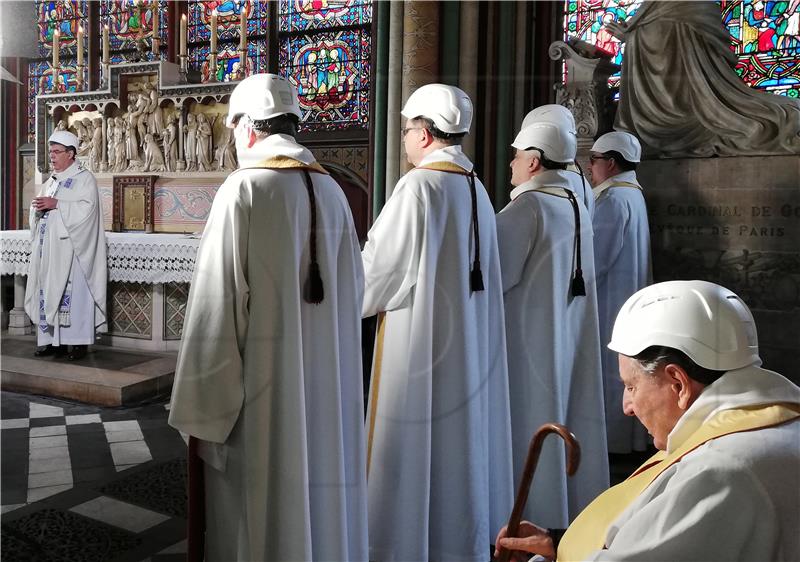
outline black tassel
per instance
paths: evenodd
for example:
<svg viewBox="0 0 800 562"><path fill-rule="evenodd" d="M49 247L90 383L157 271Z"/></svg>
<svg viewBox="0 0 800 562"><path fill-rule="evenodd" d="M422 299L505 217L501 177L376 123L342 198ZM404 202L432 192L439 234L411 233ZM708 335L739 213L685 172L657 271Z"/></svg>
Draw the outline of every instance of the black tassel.
<svg viewBox="0 0 800 562"><path fill-rule="evenodd" d="M324 291L323 284L318 263L312 262L309 266L308 276L305 282L303 294L305 301L314 304L318 304L324 300Z"/></svg>
<svg viewBox="0 0 800 562"><path fill-rule="evenodd" d="M482 277L482 272L480 266L480 262L476 261L473 265L473 268L470 273L470 288L473 292L478 291L482 291L485 289Z"/></svg>
<svg viewBox="0 0 800 562"><path fill-rule="evenodd" d="M581 269L576 269L571 288L572 296L586 296L585 285Z"/></svg>

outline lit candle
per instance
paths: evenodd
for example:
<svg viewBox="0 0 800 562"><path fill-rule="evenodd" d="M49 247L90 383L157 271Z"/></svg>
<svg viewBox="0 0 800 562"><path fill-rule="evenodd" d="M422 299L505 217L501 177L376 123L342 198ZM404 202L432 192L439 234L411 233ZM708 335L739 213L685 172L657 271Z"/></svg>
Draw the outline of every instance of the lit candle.
<svg viewBox="0 0 800 562"><path fill-rule="evenodd" d="M83 40L84 34L83 29L80 24L78 28L77 39L77 65L80 66L84 64L84 51Z"/></svg>
<svg viewBox="0 0 800 562"><path fill-rule="evenodd" d="M179 53L182 57L187 55L187 18L186 14L182 14L180 26L180 49Z"/></svg>
<svg viewBox="0 0 800 562"><path fill-rule="evenodd" d="M211 20L210 24L211 28L210 49L211 53L216 53L217 49L217 9L213 9L211 16Z"/></svg>
<svg viewBox="0 0 800 562"><path fill-rule="evenodd" d="M53 68L57 68L59 64L60 33L58 29L55 29L53 36L53 47L52 64Z"/></svg>
<svg viewBox="0 0 800 562"><path fill-rule="evenodd" d="M152 51L154 55L158 56L159 52L159 2L160 1L156 0L153 5L152 24Z"/></svg>
<svg viewBox="0 0 800 562"><path fill-rule="evenodd" d="M110 48L109 31L109 27L106 23L103 28L103 64L110 64Z"/></svg>
<svg viewBox="0 0 800 562"><path fill-rule="evenodd" d="M241 6L240 21L240 50L246 50L247 44L247 23L246 6L246 2L242 2Z"/></svg>

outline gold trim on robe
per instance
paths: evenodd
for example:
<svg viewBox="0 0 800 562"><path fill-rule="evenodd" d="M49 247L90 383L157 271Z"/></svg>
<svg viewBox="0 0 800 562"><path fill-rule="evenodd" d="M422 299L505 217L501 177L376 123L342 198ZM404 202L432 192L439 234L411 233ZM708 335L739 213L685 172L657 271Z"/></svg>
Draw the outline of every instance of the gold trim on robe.
<svg viewBox="0 0 800 562"><path fill-rule="evenodd" d="M764 429L782 424L800 418L800 404L774 404L746 408L723 410L707 421L671 454L661 450L647 461L625 481L611 488L596 498L575 520L568 528L558 547L557 560L561 562L585 560L592 552L607 548L605 542L609 527L646 489L653 481L672 465L679 462L686 455L711 440L735 433Z"/></svg>
<svg viewBox="0 0 800 562"><path fill-rule="evenodd" d="M373 371L371 380L369 422L368 431L367 456L367 478L369 475L376 415L377 414L380 379L381 372L386 320L386 313L382 312L378 314L378 324L375 348L375 355L373 365Z"/></svg>
<svg viewBox="0 0 800 562"><path fill-rule="evenodd" d="M257 169L306 169L309 171L329 175L329 171L325 170L317 161L307 164L303 162L287 156L279 155L259 161L251 166L243 167L236 170Z"/></svg>

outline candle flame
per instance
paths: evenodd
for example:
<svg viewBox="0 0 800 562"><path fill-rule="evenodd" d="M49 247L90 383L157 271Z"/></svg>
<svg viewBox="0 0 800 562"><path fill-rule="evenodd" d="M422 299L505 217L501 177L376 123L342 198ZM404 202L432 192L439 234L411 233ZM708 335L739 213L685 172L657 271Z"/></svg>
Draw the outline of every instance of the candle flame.
<svg viewBox="0 0 800 562"><path fill-rule="evenodd" d="M104 26L105 31L108 31L109 30L109 26L110 25L106 24Z"/></svg>
<svg viewBox="0 0 800 562"><path fill-rule="evenodd" d="M79 25L78 29L78 33L83 33L84 29L83 31L82 25Z"/></svg>
<svg viewBox="0 0 800 562"><path fill-rule="evenodd" d="M212 15L215 17L219 16L218 15L217 9L216 8L212 11Z"/></svg>
<svg viewBox="0 0 800 562"><path fill-rule="evenodd" d="M181 18L184 22L185 20L186 22L187 16L186 14L182 14Z"/></svg>
<svg viewBox="0 0 800 562"><path fill-rule="evenodd" d="M60 36L60 32L57 28L54 32L55 37L56 36Z"/></svg>

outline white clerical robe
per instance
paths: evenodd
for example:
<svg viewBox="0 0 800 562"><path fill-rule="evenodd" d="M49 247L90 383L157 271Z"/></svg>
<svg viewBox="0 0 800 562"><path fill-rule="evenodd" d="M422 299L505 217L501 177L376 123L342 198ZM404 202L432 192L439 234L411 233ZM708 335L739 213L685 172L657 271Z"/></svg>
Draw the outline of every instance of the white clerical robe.
<svg viewBox="0 0 800 562"><path fill-rule="evenodd" d="M494 213L482 183L475 180L483 290L471 292L469 283L475 248L469 176L442 168L470 173L474 167L459 147L449 147L427 154L418 167L402 177L373 226L362 254L365 268L364 316L385 312L379 324L367 422L369 428L368 463L370 559L382 562L436 560L486 561L490 544L510 514L513 499L510 442L509 405L501 286Z"/></svg>
<svg viewBox="0 0 800 562"><path fill-rule="evenodd" d="M531 437L542 424L552 422L564 424L577 436L582 450L580 467L576 475L568 478L565 472L564 443L557 438L549 438L545 443L532 486L524 517L546 527L562 528L609 485L603 404L591 224L587 210L579 203L581 237L580 248L586 296L572 296L571 285L576 266L576 224L573 205L566 196L571 172L548 169L510 192L512 200L497 216L498 237L504 289L515 482L519 482Z"/></svg>
<svg viewBox="0 0 800 562"><path fill-rule="evenodd" d="M796 420L778 426L726 435L709 441L690 452L656 478L611 526L606 538L607 550L596 551L589 559L594 561L637 562L677 561L746 562L757 560L787 562L800 561L800 421ZM707 388L682 416L669 435L667 453L676 450L707 421L722 411L776 403L800 404L800 389L781 375L754 366L728 372Z"/></svg>
<svg viewBox="0 0 800 562"><path fill-rule="evenodd" d="M591 185L586 177L579 169L577 165L573 164L568 166L566 177L569 181L571 190L576 194L577 199L585 205L588 211L590 219L594 216L595 208L595 199Z"/></svg>
<svg viewBox="0 0 800 562"><path fill-rule="evenodd" d="M607 348L618 312L624 303L631 295L652 282L650 250L650 236L646 204L634 171L628 171L611 177L594 188L596 200L596 211L593 219L594 235L594 253L597 266L597 292L604 386L609 451L613 453L629 453L633 450L646 450L648 440L646 430L636 418L624 415L622 408L622 397L624 389L619 373L617 354Z"/></svg>
<svg viewBox="0 0 800 562"><path fill-rule="evenodd" d="M65 170L52 176L44 188L44 195L57 198L58 203L55 209L40 214L31 208L29 221L32 239L32 248L25 297L25 311L37 325L37 345L86 345L94 342L96 328L103 329L106 322L107 252L103 223L103 215L96 181L92 173L76 162Z"/></svg>
<svg viewBox="0 0 800 562"><path fill-rule="evenodd" d="M231 174L216 194L196 260L173 389L169 424L200 439L199 454L205 463L206 522L206 560L310 560L367 561L365 450L360 335L363 275L358 242L348 204L340 187L329 175L310 171L316 202L316 250L325 296L319 304L307 303L302 296L310 261L310 203L300 166L318 167L311 153L286 135L271 135L239 158L243 168Z"/></svg>

